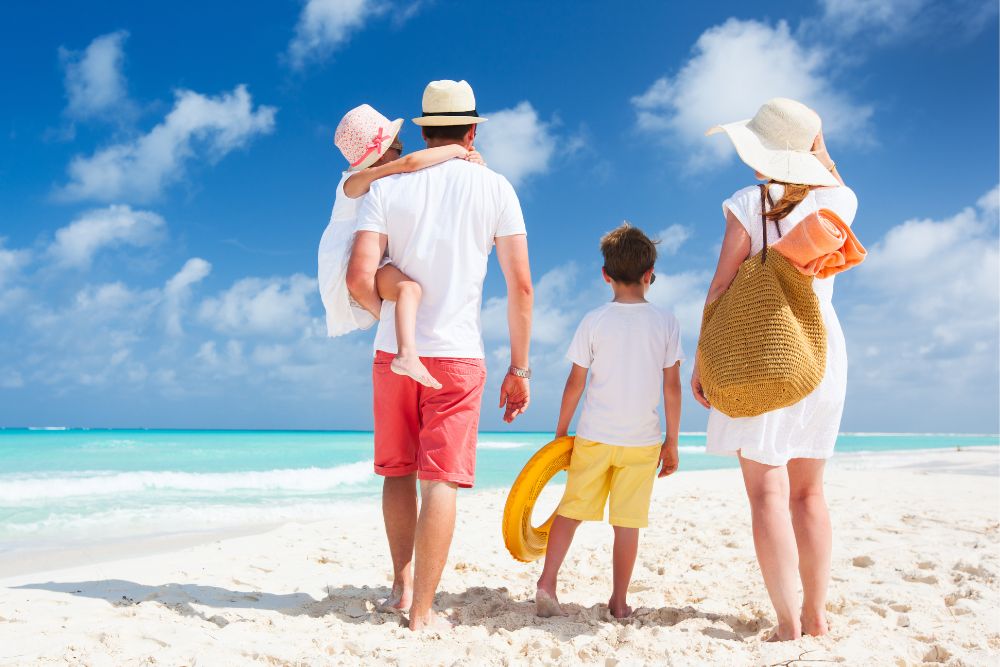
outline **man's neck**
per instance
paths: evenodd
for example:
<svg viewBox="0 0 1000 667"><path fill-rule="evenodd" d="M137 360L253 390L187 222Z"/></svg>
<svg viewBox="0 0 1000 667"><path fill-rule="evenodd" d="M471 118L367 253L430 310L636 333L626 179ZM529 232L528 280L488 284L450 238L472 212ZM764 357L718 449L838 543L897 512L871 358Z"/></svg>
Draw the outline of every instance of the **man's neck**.
<svg viewBox="0 0 1000 667"><path fill-rule="evenodd" d="M450 145L457 145L462 146L467 149L470 147L462 140L438 139L425 139L427 149L428 148L432 148Z"/></svg>

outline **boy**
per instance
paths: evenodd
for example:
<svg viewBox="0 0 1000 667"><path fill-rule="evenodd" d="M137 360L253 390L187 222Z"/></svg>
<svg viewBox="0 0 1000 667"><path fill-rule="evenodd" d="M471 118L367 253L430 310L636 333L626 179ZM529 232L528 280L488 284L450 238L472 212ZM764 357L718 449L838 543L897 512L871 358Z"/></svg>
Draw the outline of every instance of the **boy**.
<svg viewBox="0 0 1000 667"><path fill-rule="evenodd" d="M590 375L583 410L578 424L565 491L550 531L543 571L537 583L536 610L540 617L563 615L557 599L557 575L580 521L603 521L605 503L610 496L609 522L614 526L613 590L608 607L615 618L627 618L632 612L625 599L637 553L639 529L647 526L649 503L657 467L661 478L674 473L678 466L678 435L681 401L679 368L682 357L679 326L673 315L649 303L644 297L655 278L656 245L640 230L626 223L601 238L601 250L604 257L603 278L611 285L614 300L588 313L580 323L566 356L573 364L564 391L556 436L565 436ZM666 438L661 437L659 409L661 391L666 406Z"/></svg>

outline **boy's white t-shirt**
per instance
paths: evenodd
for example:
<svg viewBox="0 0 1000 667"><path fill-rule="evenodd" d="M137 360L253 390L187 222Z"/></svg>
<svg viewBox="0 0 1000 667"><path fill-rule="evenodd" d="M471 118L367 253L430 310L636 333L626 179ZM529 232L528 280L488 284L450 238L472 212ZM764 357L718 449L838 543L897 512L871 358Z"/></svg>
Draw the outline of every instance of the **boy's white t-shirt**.
<svg viewBox="0 0 1000 667"><path fill-rule="evenodd" d="M387 254L393 265L416 281L422 287L422 298L417 312L416 345L419 356L465 358L484 358L480 317L483 283L495 237L526 234L521 207L513 188L507 179L486 167L457 158L419 171L386 177L373 182L358 214L357 230L377 232L388 236ZM397 352L393 302L383 301L374 349L392 353Z"/></svg>
<svg viewBox="0 0 1000 667"><path fill-rule="evenodd" d="M585 439L610 445L625 446L649 446L663 443L659 410L663 394L663 370L683 360L679 325L673 314L650 303L630 304L611 302L588 313L580 323L566 355L572 363L589 369L589 379L582 412L575 433Z"/></svg>

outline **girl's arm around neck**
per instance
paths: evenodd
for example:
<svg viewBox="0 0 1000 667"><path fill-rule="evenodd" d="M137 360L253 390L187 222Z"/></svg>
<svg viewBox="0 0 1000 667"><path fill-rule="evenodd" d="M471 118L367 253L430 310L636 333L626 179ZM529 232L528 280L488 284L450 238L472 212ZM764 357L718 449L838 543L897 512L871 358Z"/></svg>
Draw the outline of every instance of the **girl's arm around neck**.
<svg viewBox="0 0 1000 667"><path fill-rule="evenodd" d="M464 147L459 145L447 145L421 150L401 157L391 162L359 171L348 178L344 185L344 191L347 196L353 199L359 198L368 192L372 183L381 178L396 174L417 171L446 161L455 158L463 158L467 156L469 151Z"/></svg>

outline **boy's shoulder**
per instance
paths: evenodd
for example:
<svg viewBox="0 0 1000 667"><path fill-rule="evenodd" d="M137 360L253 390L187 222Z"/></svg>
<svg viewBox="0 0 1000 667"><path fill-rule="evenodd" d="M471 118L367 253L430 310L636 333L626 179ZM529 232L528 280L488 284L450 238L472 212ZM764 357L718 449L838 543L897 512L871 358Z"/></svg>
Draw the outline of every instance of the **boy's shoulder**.
<svg viewBox="0 0 1000 667"><path fill-rule="evenodd" d="M608 302L591 310L585 314L581 320L581 326L586 325L592 326L603 320L625 315L627 311L614 302ZM679 326L676 317L670 309L648 302L642 305L642 311L650 316L645 320L651 325L661 325L671 328ZM629 308L639 304L633 304L624 307Z"/></svg>

